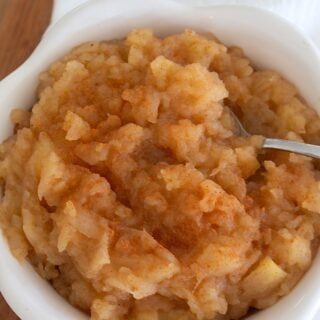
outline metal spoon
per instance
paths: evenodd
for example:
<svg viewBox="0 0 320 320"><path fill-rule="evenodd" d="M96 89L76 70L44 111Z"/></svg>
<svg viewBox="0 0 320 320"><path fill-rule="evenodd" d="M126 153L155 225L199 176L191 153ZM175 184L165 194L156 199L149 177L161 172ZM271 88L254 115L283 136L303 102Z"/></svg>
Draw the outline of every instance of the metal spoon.
<svg viewBox="0 0 320 320"><path fill-rule="evenodd" d="M262 145L262 148L282 150L300 154L311 157L315 158L320 159L320 146L316 145L299 142L296 142L282 139L264 138ZM239 131L239 135L246 137L250 137L250 135L244 128L242 124L238 118L228 106L227 109L237 125Z"/></svg>

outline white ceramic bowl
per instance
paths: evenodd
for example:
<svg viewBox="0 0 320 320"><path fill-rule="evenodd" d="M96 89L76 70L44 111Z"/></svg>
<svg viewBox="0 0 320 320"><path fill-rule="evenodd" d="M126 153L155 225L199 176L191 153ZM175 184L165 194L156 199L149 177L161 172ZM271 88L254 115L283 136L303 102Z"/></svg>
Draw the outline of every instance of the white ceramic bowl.
<svg viewBox="0 0 320 320"><path fill-rule="evenodd" d="M0 83L0 140L4 139L13 131L8 119L11 109L16 107L29 108L35 100L35 93L39 73L47 68L50 63L67 53L71 48L85 41L120 38L133 28L152 27L158 34L163 35L181 31L187 27L200 31L213 32L224 43L228 45L234 44L242 47L257 66L276 70L298 87L302 95L313 108L320 111L320 61L315 47L287 22L271 13L260 9L243 6L218 6L196 9L180 4L156 0L92 0L83 6L69 13L50 28L34 53L22 66ZM11 307L24 320L83 320L89 318L72 307L63 299L44 281L39 277L27 262L20 264L12 256L4 238L0 235L0 290ZM314 320L320 304L320 256L318 255L309 271L291 293L269 309L258 313L251 317L252 320L288 319L293 320Z"/></svg>

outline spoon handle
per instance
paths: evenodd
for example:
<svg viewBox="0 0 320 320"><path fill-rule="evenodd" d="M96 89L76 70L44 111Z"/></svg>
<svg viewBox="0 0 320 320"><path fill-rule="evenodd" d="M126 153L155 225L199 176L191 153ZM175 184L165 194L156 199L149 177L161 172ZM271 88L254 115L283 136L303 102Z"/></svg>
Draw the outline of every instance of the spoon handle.
<svg viewBox="0 0 320 320"><path fill-rule="evenodd" d="M282 150L300 154L308 156L315 158L320 159L320 146L298 142L291 141L280 139L272 139L266 138L263 143L262 147L264 148Z"/></svg>

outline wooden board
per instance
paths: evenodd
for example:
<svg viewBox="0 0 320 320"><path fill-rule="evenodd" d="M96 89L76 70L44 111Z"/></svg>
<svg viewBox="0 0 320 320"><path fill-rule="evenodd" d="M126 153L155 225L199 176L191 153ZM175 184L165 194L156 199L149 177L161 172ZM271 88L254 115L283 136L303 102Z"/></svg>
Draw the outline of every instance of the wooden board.
<svg viewBox="0 0 320 320"><path fill-rule="evenodd" d="M1 79L18 67L31 53L38 43L50 20L52 5L52 0L0 0L0 79Z"/></svg>
<svg viewBox="0 0 320 320"><path fill-rule="evenodd" d="M37 45L50 20L52 5L52 0L0 0L0 80L3 78L23 63ZM10 309L0 294L0 320L17 320L19 319Z"/></svg>

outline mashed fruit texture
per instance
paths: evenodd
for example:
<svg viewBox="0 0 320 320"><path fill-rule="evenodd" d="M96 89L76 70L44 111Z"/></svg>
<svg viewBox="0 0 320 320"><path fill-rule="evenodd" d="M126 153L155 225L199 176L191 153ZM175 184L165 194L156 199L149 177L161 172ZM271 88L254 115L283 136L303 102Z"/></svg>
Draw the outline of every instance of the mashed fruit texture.
<svg viewBox="0 0 320 320"><path fill-rule="evenodd" d="M239 48L226 47L214 39L201 36L190 30L162 39L155 37L150 29L133 31L122 41L88 43L80 46L52 65L40 78L38 100L31 111L14 110L11 117L16 127L16 134L2 144L0 173L3 183L3 196L0 209L1 226L15 256L20 260L28 259L42 277L48 280L57 291L75 306L90 314L92 320L189 320L238 319L247 313L249 308L263 309L273 304L292 289L310 265L316 250L320 229L320 181L316 162L310 158L286 152L260 150L261 136L277 137L320 144L320 121L316 113L306 106L294 87L274 72L255 70ZM226 106L236 113L252 137L240 137Z"/></svg>

